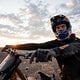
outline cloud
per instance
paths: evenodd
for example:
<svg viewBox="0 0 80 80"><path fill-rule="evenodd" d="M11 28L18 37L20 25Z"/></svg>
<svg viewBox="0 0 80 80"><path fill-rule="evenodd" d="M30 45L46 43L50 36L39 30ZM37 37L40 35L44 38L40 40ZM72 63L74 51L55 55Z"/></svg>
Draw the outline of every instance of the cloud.
<svg viewBox="0 0 80 80"><path fill-rule="evenodd" d="M36 2L38 3L34 2L36 3L32 2L32 0L28 1L30 0L26 1L24 2L26 2L26 6L25 9L21 9L22 16L25 17L27 15L29 15L27 18L28 22L28 26L25 27L25 30L29 30L28 31L31 35L32 37L32 34L35 38L35 34L37 36L43 36L43 34L41 33L45 32L46 34L47 29L46 31L45 25L47 24L46 28L47 26L48 28L48 23L49 13L48 15L49 11L48 13L48 8L47 4L45 4L41 1ZM45 33L44 36L46 35ZM22 12L24 11L24 13ZM24 15L22 14L26 14Z"/></svg>
<svg viewBox="0 0 80 80"><path fill-rule="evenodd" d="M61 8L59 9L63 9L65 13L69 16L80 14L80 0L69 0L71 1L67 1L67 2L60 5Z"/></svg>
<svg viewBox="0 0 80 80"><path fill-rule="evenodd" d="M13 14L6 14L8 15L2 14L0 14L0 18L7 18L14 23L19 24L19 23L23 23L19 16L12 13Z"/></svg>
<svg viewBox="0 0 80 80"><path fill-rule="evenodd" d="M30 38L35 39L40 38L40 36L44 36L42 37L46 36L47 38L49 31L50 33L50 29L48 32L47 29L46 27L45 29L45 24L47 28L48 26L48 16L49 18L47 4L45 4L41 1L38 1L38 3L33 3L32 0L28 0L30 1L26 1L26 5L25 8L20 8L19 12L15 14L12 14L14 13L3 15L5 14L0 14L1 21L3 19L5 23L6 24L1 23L0 26L0 35L2 35L6 37L15 38L21 39L19 38L26 39L32 39ZM7 21L9 22L6 22Z"/></svg>
<svg viewBox="0 0 80 80"><path fill-rule="evenodd" d="M69 1L61 5L61 7L67 8L70 9L74 8L77 4L77 0L69 0Z"/></svg>

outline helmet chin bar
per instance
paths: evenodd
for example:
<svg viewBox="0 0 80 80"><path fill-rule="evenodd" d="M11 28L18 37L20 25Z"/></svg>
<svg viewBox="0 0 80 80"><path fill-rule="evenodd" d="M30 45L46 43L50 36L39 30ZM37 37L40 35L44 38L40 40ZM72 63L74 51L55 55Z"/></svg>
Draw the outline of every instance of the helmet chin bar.
<svg viewBox="0 0 80 80"><path fill-rule="evenodd" d="M62 41L66 39L70 38L70 36L72 32L71 30L66 30L65 32L61 33L55 33L55 35L57 39L57 40Z"/></svg>

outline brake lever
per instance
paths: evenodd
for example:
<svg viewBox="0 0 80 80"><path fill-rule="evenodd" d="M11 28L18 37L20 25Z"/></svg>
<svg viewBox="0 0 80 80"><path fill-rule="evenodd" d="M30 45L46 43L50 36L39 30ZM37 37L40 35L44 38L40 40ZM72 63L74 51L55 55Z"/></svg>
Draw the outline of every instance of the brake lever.
<svg viewBox="0 0 80 80"><path fill-rule="evenodd" d="M24 57L26 58L24 59L30 59L30 58L32 54L33 53L26 53Z"/></svg>

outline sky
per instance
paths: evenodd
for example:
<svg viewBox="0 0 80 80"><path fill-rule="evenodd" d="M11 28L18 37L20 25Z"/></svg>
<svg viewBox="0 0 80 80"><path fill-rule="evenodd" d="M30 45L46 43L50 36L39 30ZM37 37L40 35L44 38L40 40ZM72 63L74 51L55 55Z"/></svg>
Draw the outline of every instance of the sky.
<svg viewBox="0 0 80 80"><path fill-rule="evenodd" d="M75 32L77 36L80 37L80 0L55 0L57 1L53 0L0 0L0 46L10 45L12 44L16 44L33 43L40 43L45 42L50 40L55 39L55 36L52 31L50 23L50 18L54 16L59 14L63 14L67 16L70 20L72 27L72 31L74 34Z"/></svg>

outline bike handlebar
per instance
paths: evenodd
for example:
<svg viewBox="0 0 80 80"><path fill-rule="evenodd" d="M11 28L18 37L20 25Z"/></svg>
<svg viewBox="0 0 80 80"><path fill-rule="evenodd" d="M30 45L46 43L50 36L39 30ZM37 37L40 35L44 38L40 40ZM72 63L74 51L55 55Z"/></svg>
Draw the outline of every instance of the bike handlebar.
<svg viewBox="0 0 80 80"><path fill-rule="evenodd" d="M9 54L14 55L21 56L27 59L30 59L31 55L35 53L35 51L31 52L33 51L30 52L26 52L25 54L18 53L16 50L16 49L11 48L7 47L8 48L4 47L2 50L3 52L7 52ZM51 49L42 49L40 50L48 51ZM38 50L39 50L39 49L38 48Z"/></svg>
<svg viewBox="0 0 80 80"><path fill-rule="evenodd" d="M24 53L20 53L15 50L17 49L9 48L4 48L0 51L4 52L8 52L7 53L12 55L16 55L20 57L21 56L25 58L26 59L30 59L32 53L33 54L35 52L27 52L23 54Z"/></svg>

